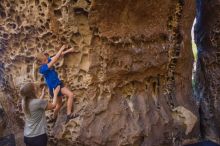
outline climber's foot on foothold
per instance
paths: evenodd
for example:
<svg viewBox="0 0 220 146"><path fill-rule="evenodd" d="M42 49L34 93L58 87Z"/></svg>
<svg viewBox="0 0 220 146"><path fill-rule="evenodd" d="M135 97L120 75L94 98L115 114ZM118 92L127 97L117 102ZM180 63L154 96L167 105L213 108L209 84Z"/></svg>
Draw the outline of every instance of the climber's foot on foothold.
<svg viewBox="0 0 220 146"><path fill-rule="evenodd" d="M67 124L70 120L75 118L79 116L79 114L69 114L71 115L67 115L65 124Z"/></svg>

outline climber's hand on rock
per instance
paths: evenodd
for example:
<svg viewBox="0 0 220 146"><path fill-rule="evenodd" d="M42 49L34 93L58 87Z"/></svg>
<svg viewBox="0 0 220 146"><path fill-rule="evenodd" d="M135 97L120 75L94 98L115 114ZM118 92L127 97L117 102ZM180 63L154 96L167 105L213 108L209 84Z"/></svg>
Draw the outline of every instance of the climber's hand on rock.
<svg viewBox="0 0 220 146"><path fill-rule="evenodd" d="M61 56L62 54L62 56L68 53L70 53L74 52L74 48L71 48L67 50L62 52Z"/></svg>
<svg viewBox="0 0 220 146"><path fill-rule="evenodd" d="M64 51L64 49L68 46L66 45L62 45L62 48L61 46L60 51Z"/></svg>
<svg viewBox="0 0 220 146"><path fill-rule="evenodd" d="M74 48L70 48L69 51L70 53L74 52Z"/></svg>

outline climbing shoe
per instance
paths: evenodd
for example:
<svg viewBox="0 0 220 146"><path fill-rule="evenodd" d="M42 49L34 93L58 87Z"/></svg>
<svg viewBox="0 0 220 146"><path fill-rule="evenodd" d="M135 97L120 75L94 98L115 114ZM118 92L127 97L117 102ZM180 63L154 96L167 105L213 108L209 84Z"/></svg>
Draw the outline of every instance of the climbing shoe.
<svg viewBox="0 0 220 146"><path fill-rule="evenodd" d="M69 114L71 115L67 115L65 124L67 124L70 120L75 118L79 116L79 114Z"/></svg>

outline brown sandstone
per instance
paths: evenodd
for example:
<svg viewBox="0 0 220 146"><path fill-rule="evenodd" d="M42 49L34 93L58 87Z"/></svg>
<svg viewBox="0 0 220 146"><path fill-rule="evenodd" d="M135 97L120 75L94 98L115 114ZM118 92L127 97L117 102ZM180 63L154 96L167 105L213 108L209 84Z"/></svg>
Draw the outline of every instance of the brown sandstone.
<svg viewBox="0 0 220 146"><path fill-rule="evenodd" d="M35 71L34 55L39 52L47 52L51 55L55 53L61 44L66 44L70 47L74 47L75 51L61 59L56 68L61 78L67 86L71 88L75 95L74 110L81 115L65 125L65 102L54 127L48 122L48 126L51 145L66 146L169 146L177 146L197 140L199 136L199 126L198 107L193 99L191 80L193 59L190 32L195 14L195 2L190 0L181 1L175 0L128 0L96 0L92 1L88 0L2 0L0 5L0 78L1 94L0 98L3 108L8 115L8 125L12 126L13 132L18 133L16 139L18 145L22 145L23 117L20 105L19 87L25 82L29 81L42 82L43 78ZM6 135L11 132L8 128L0 126L1 131L0 135ZM47 112L48 120L53 112ZM5 117L2 113L0 119Z"/></svg>

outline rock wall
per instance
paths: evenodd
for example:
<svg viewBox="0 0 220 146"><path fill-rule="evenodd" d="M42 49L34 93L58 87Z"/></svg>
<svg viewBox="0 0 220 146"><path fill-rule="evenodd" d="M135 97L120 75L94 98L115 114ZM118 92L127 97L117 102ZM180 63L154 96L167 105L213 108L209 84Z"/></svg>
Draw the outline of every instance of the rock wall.
<svg viewBox="0 0 220 146"><path fill-rule="evenodd" d="M219 136L220 138L220 130L219 121L220 123L219 114L219 110L220 110L219 106L220 100L219 101L220 89L220 80L219 67L220 47L219 49L220 43L220 36L219 38L220 30L220 19L219 15L220 11L219 9L220 3L218 0L215 0L211 2L206 0L197 1L197 22L195 28L195 37L196 43L198 47L198 53L197 76L196 78L197 82L196 87L197 94L197 98L201 101L201 105L200 110L201 120L202 136L206 138L211 139L219 143L220 143Z"/></svg>
<svg viewBox="0 0 220 146"><path fill-rule="evenodd" d="M74 47L75 51L61 59L59 63L55 66L62 80L75 94L74 110L81 116L64 125L66 108L65 101L54 127L52 127L52 123L48 123L49 134L51 145L105 146L177 146L197 140L199 134L198 109L192 97L191 79L193 59L190 41L191 41L190 32L194 18L195 2L190 0L138 0L120 1L114 0L108 1L96 0L92 1L88 0L23 0L19 1L11 0L2 0L0 4L0 50L1 72L0 76L2 88L1 100L12 102L12 107L19 112L13 113L15 120L14 125L18 127L18 131L22 133L23 123L18 121L23 118L20 108L20 98L18 91L21 84L30 80L39 83L44 80L37 72L33 56L38 52L46 52L51 55L55 54L61 44L66 44L70 47ZM48 111L48 120L53 112ZM5 107L9 105L2 102Z"/></svg>

